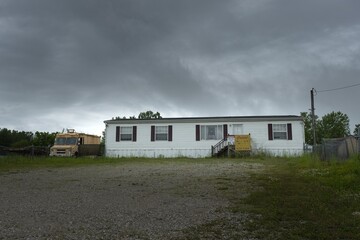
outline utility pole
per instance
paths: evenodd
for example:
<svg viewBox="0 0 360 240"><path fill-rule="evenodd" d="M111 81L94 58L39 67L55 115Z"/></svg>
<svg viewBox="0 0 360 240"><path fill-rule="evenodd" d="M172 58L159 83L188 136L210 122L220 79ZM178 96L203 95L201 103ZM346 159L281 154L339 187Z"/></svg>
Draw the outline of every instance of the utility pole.
<svg viewBox="0 0 360 240"><path fill-rule="evenodd" d="M314 99L314 93L315 89L313 87L310 92L311 98L311 110L312 122L313 138L313 151L315 150L316 142L316 127L315 116Z"/></svg>
<svg viewBox="0 0 360 240"><path fill-rule="evenodd" d="M358 142L357 140L358 148L359 153L360 151L360 126L358 126L357 130L358 136L358 140L357 138Z"/></svg>

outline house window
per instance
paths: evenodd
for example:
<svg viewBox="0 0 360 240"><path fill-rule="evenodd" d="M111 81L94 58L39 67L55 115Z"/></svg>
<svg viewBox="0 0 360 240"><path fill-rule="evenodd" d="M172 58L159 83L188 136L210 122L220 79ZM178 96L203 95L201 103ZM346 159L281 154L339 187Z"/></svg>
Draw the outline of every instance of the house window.
<svg viewBox="0 0 360 240"><path fill-rule="evenodd" d="M276 140L280 139L284 139L286 140L288 135L287 132L287 124L274 124L272 125L273 131L273 139Z"/></svg>
<svg viewBox="0 0 360 240"><path fill-rule="evenodd" d="M151 126L151 140L152 142L157 141L172 141L173 137L173 129L172 125L168 125L170 126Z"/></svg>
<svg viewBox="0 0 360 240"><path fill-rule="evenodd" d="M115 140L116 142L125 141L131 141L136 142L137 128L137 126L130 126L124 127L116 126L116 135Z"/></svg>
<svg viewBox="0 0 360 240"><path fill-rule="evenodd" d="M120 130L120 140L123 141L132 141L132 139L133 127L121 127Z"/></svg>
<svg viewBox="0 0 360 240"><path fill-rule="evenodd" d="M168 126L156 126L155 129L155 140L158 141L167 141L168 139Z"/></svg>
<svg viewBox="0 0 360 240"><path fill-rule="evenodd" d="M200 133L201 135L201 140L219 140L223 139L224 135L223 130L223 125L201 125Z"/></svg>

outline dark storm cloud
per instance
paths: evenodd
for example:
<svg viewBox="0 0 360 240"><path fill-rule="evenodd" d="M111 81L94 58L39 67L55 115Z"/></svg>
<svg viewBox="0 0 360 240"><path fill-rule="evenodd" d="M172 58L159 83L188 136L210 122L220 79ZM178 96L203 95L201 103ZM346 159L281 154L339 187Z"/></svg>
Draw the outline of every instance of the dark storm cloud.
<svg viewBox="0 0 360 240"><path fill-rule="evenodd" d="M327 0L310 1L266 0L219 1L215 0L180 1L158 0L149 1L127 0L114 1L76 0L57 1L41 0L1 0L0 8L0 126L21 129L56 131L64 127L76 127L88 131L95 128L97 133L103 128L102 121L113 116L131 116L150 109L161 112L163 116L190 116L285 114L297 114L308 109L310 88L322 89L359 83L360 21L360 2ZM353 98L341 97L341 91L333 95L319 94L316 102L319 116L335 109L348 113L354 124L360 121L360 115L350 107ZM359 89L354 88L342 93L347 96ZM339 100L332 102L333 96L338 96Z"/></svg>

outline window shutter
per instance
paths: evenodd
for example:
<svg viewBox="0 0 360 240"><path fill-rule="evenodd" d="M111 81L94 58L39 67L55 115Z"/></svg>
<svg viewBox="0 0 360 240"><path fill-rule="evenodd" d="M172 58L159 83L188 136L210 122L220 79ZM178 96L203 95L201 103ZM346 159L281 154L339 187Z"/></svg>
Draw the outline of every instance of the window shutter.
<svg viewBox="0 0 360 240"><path fill-rule="evenodd" d="M137 126L133 126L133 132L132 133L133 137L132 135L133 139L132 141L135 142L137 141Z"/></svg>
<svg viewBox="0 0 360 240"><path fill-rule="evenodd" d="M223 138L226 139L227 139L228 133L228 126L229 125L225 124L223 126Z"/></svg>
<svg viewBox="0 0 360 240"><path fill-rule="evenodd" d="M151 126L151 140L152 142L155 141L155 126Z"/></svg>
<svg viewBox="0 0 360 240"><path fill-rule="evenodd" d="M288 140L292 140L292 127L291 123L288 123L287 126L287 131L288 137L287 135L288 139Z"/></svg>
<svg viewBox="0 0 360 240"><path fill-rule="evenodd" d="M172 125L169 125L168 128L168 141L172 141Z"/></svg>
<svg viewBox="0 0 360 240"><path fill-rule="evenodd" d="M272 124L268 124L268 140L273 140L273 133Z"/></svg>
<svg viewBox="0 0 360 240"><path fill-rule="evenodd" d="M196 136L196 141L200 141L200 125L196 125L196 130L195 128L196 132L195 130L196 134L195 133Z"/></svg>
<svg viewBox="0 0 360 240"><path fill-rule="evenodd" d="M120 140L120 126L116 126L116 135L115 139L116 137L116 142L119 142Z"/></svg>

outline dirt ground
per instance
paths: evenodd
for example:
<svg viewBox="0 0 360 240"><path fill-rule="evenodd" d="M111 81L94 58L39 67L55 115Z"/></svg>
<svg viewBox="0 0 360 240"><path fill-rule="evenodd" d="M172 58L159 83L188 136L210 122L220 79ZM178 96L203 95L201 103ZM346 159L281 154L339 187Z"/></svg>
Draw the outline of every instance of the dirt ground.
<svg viewBox="0 0 360 240"><path fill-rule="evenodd" d="M242 223L248 220L246 213L230 211L229 197L241 198L246 195L251 186L249 175L252 171L261 171L261 165L236 161L223 161L199 162L195 160L191 162L145 163L107 164L92 166L13 171L0 173L0 239L195 239L235 239L235 236L240 236L244 239L250 239L248 233L242 231ZM230 189L234 186L235 180L237 189L235 197L230 195L235 193Z"/></svg>

